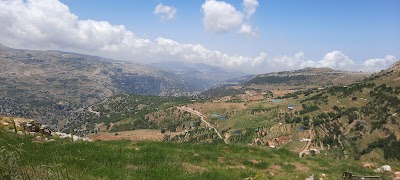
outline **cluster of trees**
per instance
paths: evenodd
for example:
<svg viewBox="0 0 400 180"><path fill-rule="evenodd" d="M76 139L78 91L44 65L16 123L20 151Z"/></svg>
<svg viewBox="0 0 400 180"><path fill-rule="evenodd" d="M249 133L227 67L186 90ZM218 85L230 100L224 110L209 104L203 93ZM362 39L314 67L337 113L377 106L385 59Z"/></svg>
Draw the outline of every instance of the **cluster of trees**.
<svg viewBox="0 0 400 180"><path fill-rule="evenodd" d="M245 130L237 131L239 133L235 134L235 133L229 137L229 142L233 144L239 144L237 143L244 144L252 143L256 134L256 132L254 128L246 128Z"/></svg>
<svg viewBox="0 0 400 180"><path fill-rule="evenodd" d="M299 110L300 115L301 115L312 112L320 109L319 108L317 105L312 105L302 104L303 109L300 111Z"/></svg>
<svg viewBox="0 0 400 180"><path fill-rule="evenodd" d="M376 148L380 148L383 149L384 153L384 158L388 160L400 160L400 141L397 140L395 135L392 132L390 135L385 138L381 138L369 144L368 144L367 148L361 151L361 154L366 154L372 151L372 150Z"/></svg>
<svg viewBox="0 0 400 180"><path fill-rule="evenodd" d="M309 81L310 77L305 75L298 75L296 76L258 76L245 83L245 85L258 84L281 84L285 83L288 85L294 85L307 84Z"/></svg>
<svg viewBox="0 0 400 180"><path fill-rule="evenodd" d="M103 102L91 106L92 110L100 113L100 117L91 112L84 111L79 114L79 116L82 121L76 122L71 127L80 127L82 123L86 123L87 128L87 132L82 132L83 134L91 132L94 128L94 124L104 122L108 127L111 123L126 119L130 120L129 123L114 125L111 131L113 132L140 129L160 129L161 126L146 115L148 114L164 109L165 113L171 115L171 111L165 110L174 105L178 105L190 102L190 98L186 97L175 97L153 96L149 96L129 94L122 94L110 98ZM163 124L162 128L167 128L168 130L175 131L176 127L180 126L179 118L173 118L167 119L168 123ZM183 116L182 119L186 119Z"/></svg>
<svg viewBox="0 0 400 180"><path fill-rule="evenodd" d="M361 91L365 88L371 88L376 86L376 84L374 83L357 83L347 86L335 86L328 89L327 92L331 94L331 95L335 95L339 93L341 93L343 97L348 97L352 95L354 95L355 92L363 92Z"/></svg>
<svg viewBox="0 0 400 180"><path fill-rule="evenodd" d="M319 93L315 95L300 101L300 103L303 103L309 101L313 101L315 105L316 104L320 104L325 103L326 105L328 101L328 97L326 94L324 97L324 93Z"/></svg>
<svg viewBox="0 0 400 180"><path fill-rule="evenodd" d="M257 107L250 110L250 114L253 115L260 113L271 112L269 111L275 110L279 108L279 106L275 106L277 107L271 107L267 108L261 107Z"/></svg>
<svg viewBox="0 0 400 180"><path fill-rule="evenodd" d="M368 104L362 107L360 111L366 116L370 116L372 120L372 130L380 128L389 121L388 120L393 113L400 113L400 100L397 96L400 92L400 88L398 87L394 88L386 85L387 84L383 84L370 91L369 95L373 98Z"/></svg>

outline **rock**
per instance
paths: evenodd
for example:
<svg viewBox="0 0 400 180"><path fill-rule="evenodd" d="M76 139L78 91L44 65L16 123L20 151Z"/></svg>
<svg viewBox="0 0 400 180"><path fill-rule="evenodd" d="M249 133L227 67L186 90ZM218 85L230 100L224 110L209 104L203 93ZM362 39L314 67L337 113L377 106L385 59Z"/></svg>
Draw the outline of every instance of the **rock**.
<svg viewBox="0 0 400 180"><path fill-rule="evenodd" d="M391 167L388 165L385 165L381 166L381 167L374 170L374 171L378 173L391 172Z"/></svg>
<svg viewBox="0 0 400 180"><path fill-rule="evenodd" d="M380 168L384 171L387 172L391 172L391 167L388 165L384 165Z"/></svg>
<svg viewBox="0 0 400 180"><path fill-rule="evenodd" d="M376 166L372 163L364 163L362 166L365 168L373 168Z"/></svg>

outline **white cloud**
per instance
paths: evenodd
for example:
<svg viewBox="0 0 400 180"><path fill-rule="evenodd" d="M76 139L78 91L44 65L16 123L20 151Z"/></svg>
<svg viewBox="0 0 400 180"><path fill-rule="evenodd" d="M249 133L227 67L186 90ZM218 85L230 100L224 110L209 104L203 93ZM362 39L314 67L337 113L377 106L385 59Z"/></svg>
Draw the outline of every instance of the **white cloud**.
<svg viewBox="0 0 400 180"><path fill-rule="evenodd" d="M164 20L170 20L175 19L177 10L176 9L175 7L171 6L166 6L161 3L159 3L156 7L154 11L154 14L160 15L161 19Z"/></svg>
<svg viewBox="0 0 400 180"><path fill-rule="evenodd" d="M396 57L388 55L384 58L369 59L363 62L356 62L351 59L345 55L341 52L336 50L328 53L320 60L306 60L303 52L296 53L292 56L286 55L275 57L269 59L265 57L261 60L257 60L253 61L256 62L253 66L252 70L255 72L273 72L291 70L296 70L301 68L312 67L317 67L321 68L324 67L331 68L337 70L359 71L372 72L376 72L387 68L395 62L397 61Z"/></svg>
<svg viewBox="0 0 400 180"><path fill-rule="evenodd" d="M0 42L8 46L19 48L40 49L47 50L49 49L67 51L102 56L111 58L145 63L149 63L164 60L177 60L191 62L199 62L235 70L245 71L249 73L261 73L266 72L297 69L307 67L329 67L337 69L378 71L389 66L396 58L392 56L387 56L384 58L371 59L361 63L357 63L339 51L333 51L326 54L320 61L306 60L303 51L290 56L286 55L278 57L270 57L264 52L259 53L256 57L252 57L236 55L229 55L220 51L211 50L199 44L185 44L177 42L171 39L160 37L154 40L138 37L133 32L129 31L123 26L115 26L105 21L81 20L75 15L71 13L68 7L57 0L14 0L8 1L0 0L0 21L2 26L0 29Z"/></svg>
<svg viewBox="0 0 400 180"><path fill-rule="evenodd" d="M226 32L239 27L243 24L243 20L244 16L241 12L236 10L232 5L222 1L211 0L207 0L202 6L202 9L204 13L203 21L205 29L208 31L215 32Z"/></svg>
<svg viewBox="0 0 400 180"><path fill-rule="evenodd" d="M239 33L252 37L256 36L257 34L257 32L253 30L253 29L250 25L246 24L242 24L241 29L240 28Z"/></svg>
<svg viewBox="0 0 400 180"><path fill-rule="evenodd" d="M243 0L243 3L242 4L244 8L244 13L246 14L246 18L249 19L255 14L256 10L259 5L258 0Z"/></svg>
<svg viewBox="0 0 400 180"><path fill-rule="evenodd" d="M379 58L371 59L366 60L363 64L364 67L363 70L368 71L374 72L375 71L388 68L390 66L397 61L396 57L391 55L388 55L383 58Z"/></svg>
<svg viewBox="0 0 400 180"><path fill-rule="evenodd" d="M319 67L328 67L333 69L337 69L348 70L352 68L355 64L353 60L343 54L342 52L338 51L332 51L334 52L327 53L321 61L318 61L316 66Z"/></svg>
<svg viewBox="0 0 400 180"><path fill-rule="evenodd" d="M244 0L242 5L244 6L243 12L236 10L236 8L230 4L223 1L211 0L206 0L202 6L202 10L204 14L203 20L204 26L206 31L219 33L223 33L235 30L239 33L248 36L256 36L257 32L253 30L252 26L246 21L251 18L251 17L255 12L258 5L258 0Z"/></svg>

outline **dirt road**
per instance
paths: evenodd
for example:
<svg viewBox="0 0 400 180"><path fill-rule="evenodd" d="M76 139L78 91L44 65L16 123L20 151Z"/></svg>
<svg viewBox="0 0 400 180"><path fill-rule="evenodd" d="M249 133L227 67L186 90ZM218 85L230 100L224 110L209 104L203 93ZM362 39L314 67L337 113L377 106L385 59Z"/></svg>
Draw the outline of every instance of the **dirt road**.
<svg viewBox="0 0 400 180"><path fill-rule="evenodd" d="M310 142L309 140L308 143L304 146L302 150L299 154L299 157L302 157L304 153L306 153L307 150L308 152L309 146L310 146L313 139L313 135L312 133L313 127L311 127L311 129L309 131Z"/></svg>
<svg viewBox="0 0 400 180"><path fill-rule="evenodd" d="M183 107L178 107L178 109L189 112L196 115L200 117L202 122L206 124L207 126L215 131L219 137L219 138L223 139L223 138L219 132L218 132L216 128L211 125L210 123L205 120L205 116L200 112L193 109L189 107L181 106Z"/></svg>

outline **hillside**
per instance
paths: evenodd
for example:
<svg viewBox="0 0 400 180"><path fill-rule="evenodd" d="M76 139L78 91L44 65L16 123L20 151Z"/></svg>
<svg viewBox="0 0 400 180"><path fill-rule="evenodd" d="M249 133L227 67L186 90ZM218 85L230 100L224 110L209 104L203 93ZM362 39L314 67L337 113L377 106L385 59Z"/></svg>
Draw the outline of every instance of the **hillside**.
<svg viewBox="0 0 400 180"><path fill-rule="evenodd" d="M274 90L286 90L291 91L296 90L305 90L313 88L319 88L349 84L361 80L370 75L369 73L359 72L340 71L327 68L306 68L298 70L290 71L275 72L252 76L246 76L226 81L223 85L205 91L200 94L202 97L211 98L236 95L248 91L266 92Z"/></svg>
<svg viewBox="0 0 400 180"><path fill-rule="evenodd" d="M400 150L400 121L399 114L400 94L398 62L387 70L382 71L356 83L340 86L335 86L317 89L311 89L293 92L285 95L274 96L278 91L268 93L247 90L245 93L215 100L204 104L192 104L191 107L198 109L209 118L213 114L220 114L228 120L222 121L210 118L210 122L217 124L220 131L225 133L231 143L249 143L267 146L285 145L290 149L299 153L304 150L316 150L321 153L325 152L339 158L352 158L367 161L375 159L400 160L400 158L396 152ZM305 148L299 148L307 144L302 139L312 142Z"/></svg>
<svg viewBox="0 0 400 180"><path fill-rule="evenodd" d="M400 111L399 107L400 101L399 71L393 67L353 83L340 86L334 86L291 91L283 90L259 91L255 89L242 90L239 88L234 91L242 91L242 92L228 96L206 100L195 99L166 107L161 107L148 114L145 119L159 125L146 128L164 130L168 132L179 132L180 134L173 136L166 136L164 141L199 143L213 142L221 140L213 130L215 128L223 137L224 142L230 144L254 145L264 147L281 147L297 153L301 156L313 153L323 154L342 159L353 159L365 161L378 161L382 162L400 159L396 151L400 150ZM119 130L133 130L135 120L122 121L116 127L125 127ZM195 111L199 112L207 123L202 122L194 117L183 116L187 113L198 116ZM165 122L170 128L159 126L160 122ZM183 107L193 110L182 111ZM118 112L119 107L110 111ZM324 73L332 70L323 69ZM188 117L185 121L183 117Z"/></svg>
<svg viewBox="0 0 400 180"><path fill-rule="evenodd" d="M58 139L46 140L40 137L36 138L26 135L17 135L0 130L0 153L0 179L135 179L268 179L304 179L312 175L316 178L331 179L340 179L344 171L349 171L358 175L379 175L386 179L391 178L390 174L379 174L370 169L363 168L360 162L349 160L340 160L324 157L300 158L295 154L283 149L265 149L257 147L250 147L235 145L227 145L218 143L210 144L184 144L160 142L139 142L123 141L103 142L99 141L93 142L71 142L67 140ZM399 168L399 164L393 164L392 168Z"/></svg>
<svg viewBox="0 0 400 180"><path fill-rule="evenodd" d="M142 178L157 179L240 179L248 178L275 179L304 179L313 174L324 179L339 179L345 170L358 175L376 175L389 179L394 176L393 171L400 171L400 117L400 92L398 63L390 68L353 83L345 85L299 90L280 90L262 91L255 89L247 89L242 93L220 98L207 99L182 97L149 96L128 94L116 95L82 109L76 114L79 121L67 124L78 134L91 134L88 136L105 142L69 142L53 136L50 141L42 138L22 135L15 136L9 132L1 132L4 141L0 141L3 154L2 158L8 160L3 162L18 162L3 165L3 172L10 176L23 176L38 172L49 177L65 177L89 179L107 178L116 179ZM382 165L391 165L392 172L373 172ZM39 165L50 169L38 169ZM16 149L22 153L12 153ZM82 172L82 166L95 168L85 168ZM57 163L51 160L57 158ZM28 168L28 173L22 173Z"/></svg>
<svg viewBox="0 0 400 180"><path fill-rule="evenodd" d="M273 85L275 84L291 86L324 86L341 85L351 83L361 79L369 75L368 73L359 72L355 72L339 71L328 68L305 68L299 70L270 73L259 75L250 80L245 83L245 85Z"/></svg>
<svg viewBox="0 0 400 180"><path fill-rule="evenodd" d="M183 95L195 91L202 90L191 85L191 83L174 74L154 69L141 65L131 63L112 60L99 57L55 51L42 51L15 49L0 45L0 78L1 82L0 87L0 113L4 115L11 115L15 116L39 119L43 122L55 125L59 122L66 119L73 122L77 110L116 94L126 93L130 93L150 95Z"/></svg>

